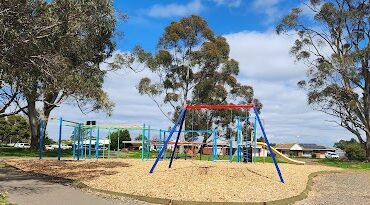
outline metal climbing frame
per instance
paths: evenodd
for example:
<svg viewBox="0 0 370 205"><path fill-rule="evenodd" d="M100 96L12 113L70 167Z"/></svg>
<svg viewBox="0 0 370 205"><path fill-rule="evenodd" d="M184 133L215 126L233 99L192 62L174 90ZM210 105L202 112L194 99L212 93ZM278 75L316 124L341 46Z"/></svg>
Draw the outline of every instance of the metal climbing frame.
<svg viewBox="0 0 370 205"><path fill-rule="evenodd" d="M108 159L110 155L110 140L111 130L144 130L146 125L134 124L127 124L105 125L85 125L81 123L66 120L61 117L57 119L59 123L58 146L58 160L62 159L61 158L62 152L61 144L62 132L62 126L73 127L72 138L72 151L73 159L79 160L85 158L92 159L92 137L93 130L95 130L96 135L95 146L95 158L98 159L99 157L100 133L101 130L108 130ZM40 128L39 151L39 159L42 159L43 155L43 138L44 140L43 132L45 128L43 118L40 121ZM84 140L88 140L88 146L84 146L85 143ZM105 156L105 146L103 149L103 159ZM51 118L52 121L57 118ZM149 136L150 134L150 125L149 127Z"/></svg>

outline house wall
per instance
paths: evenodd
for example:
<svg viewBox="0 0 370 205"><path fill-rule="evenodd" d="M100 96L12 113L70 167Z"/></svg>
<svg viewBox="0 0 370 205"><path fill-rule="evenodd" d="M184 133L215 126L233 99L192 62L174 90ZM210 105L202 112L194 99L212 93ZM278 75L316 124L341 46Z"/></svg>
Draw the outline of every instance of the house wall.
<svg viewBox="0 0 370 205"><path fill-rule="evenodd" d="M325 158L325 155L327 151L325 150L321 150L319 151L314 151L315 155L316 153L316 158Z"/></svg>
<svg viewBox="0 0 370 205"><path fill-rule="evenodd" d="M204 147L203 150L203 154L207 155L211 155L212 153L212 147Z"/></svg>
<svg viewBox="0 0 370 205"><path fill-rule="evenodd" d="M267 157L267 150L262 148L257 148L256 156L263 157Z"/></svg>
<svg viewBox="0 0 370 205"><path fill-rule="evenodd" d="M313 153L312 151L302 151L302 157L304 157L311 158Z"/></svg>
<svg viewBox="0 0 370 205"><path fill-rule="evenodd" d="M219 147L217 149L217 153L219 153L219 155L228 155L229 148L225 148L227 147L223 148ZM213 147L204 147L203 150L203 154L208 155L212 155Z"/></svg>

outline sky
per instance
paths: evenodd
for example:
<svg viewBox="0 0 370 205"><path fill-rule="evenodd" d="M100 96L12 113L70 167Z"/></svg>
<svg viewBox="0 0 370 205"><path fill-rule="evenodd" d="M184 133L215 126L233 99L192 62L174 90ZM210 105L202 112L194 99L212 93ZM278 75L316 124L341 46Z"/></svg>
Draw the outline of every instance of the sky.
<svg viewBox="0 0 370 205"><path fill-rule="evenodd" d="M150 0L134 1L125 1L115 0L114 5L117 12L124 12L128 14L128 22L118 22L117 30L124 33L124 38L116 38L117 52L130 52L135 45L140 45L148 51L154 52L159 38L163 34L164 28L172 22L193 14L202 16L217 35L223 35L227 40L231 48L230 57L240 62L240 73L237 79L244 84L252 85L256 96L263 104L263 109L261 115L265 123L265 127L269 140L274 143L315 143L330 146L335 142L341 139L348 139L352 137L349 132L333 123L334 119L320 112L313 110L307 103L305 91L298 88L297 82L306 78L306 68L303 64L295 62L289 51L295 39L295 35L276 35L274 28L281 18L289 12L291 8L302 5L302 1L288 0L200 0L180 1L170 0L154 1ZM112 117L107 117L105 113L97 113L81 114L77 108L66 105L56 109L51 115L55 117L61 116L65 119L80 122L88 120L96 120L98 124L118 124L123 123L150 124L152 128L165 129L172 125L161 113L154 102L147 97L138 94L136 87L142 77L152 75L148 70L138 73L134 73L128 70L120 70L109 73L105 79L104 88L108 93L111 99L116 104ZM51 137L56 138L58 133L56 120L49 124L48 132ZM63 138L70 138L71 128L63 128Z"/></svg>

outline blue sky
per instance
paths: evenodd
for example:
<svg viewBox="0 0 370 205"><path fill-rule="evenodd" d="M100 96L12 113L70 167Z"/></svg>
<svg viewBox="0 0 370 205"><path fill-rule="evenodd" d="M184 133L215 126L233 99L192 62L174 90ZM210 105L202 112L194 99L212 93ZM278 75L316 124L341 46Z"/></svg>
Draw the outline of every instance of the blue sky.
<svg viewBox="0 0 370 205"><path fill-rule="evenodd" d="M208 23L211 28L219 35L238 32L244 30L264 31L273 28L275 23L294 6L300 5L300 1L282 0L259 0L255 1L249 0L202 0L180 1L169 0L155 1L148 0L136 1L124 1L116 0L114 3L116 10L126 12L129 16L129 21L125 23L120 23L118 28L124 32L126 37L118 42L118 48L122 50L129 50L138 43L148 50L153 50L159 37L163 32L163 28L173 21L176 21L185 16L193 14L201 15Z"/></svg>
<svg viewBox="0 0 370 205"><path fill-rule="evenodd" d="M333 119L326 115L312 109L307 103L305 92L297 87L297 82L305 78L307 69L303 64L295 62L293 57L289 55L289 51L295 40L296 35L277 35L274 31L276 23L295 6L302 6L302 1L278 0L205 0L175 1L166 0L160 1L143 0L139 1L118 1L114 2L115 10L129 14L128 22L118 24L118 30L124 32L124 39L117 39L117 52L129 52L137 43L150 51L154 51L158 40L164 29L170 22L179 20L180 18L194 14L204 17L217 35L223 35L227 40L230 46L230 56L240 62L239 82L254 86L255 96L260 99L264 106L261 115L265 122L265 127L271 142L278 143L293 143L297 142L316 143L331 146L340 139L347 139L352 137L349 132L333 123ZM95 120L100 124L144 123L150 124L152 128L163 129L172 126L170 122L165 118L149 98L138 94L136 87L142 77L153 76L147 69L138 74L125 70L120 70L108 74L105 80L104 88L116 106L112 116L108 117L103 113L90 113L86 115L80 113L77 108L66 105L53 111L52 116L62 116L66 119L82 122L89 120ZM49 135L56 139L57 133L57 122L50 122L48 130ZM63 129L63 138L69 138L71 131L67 127ZM308 17L312 17L310 12L304 10L304 14Z"/></svg>

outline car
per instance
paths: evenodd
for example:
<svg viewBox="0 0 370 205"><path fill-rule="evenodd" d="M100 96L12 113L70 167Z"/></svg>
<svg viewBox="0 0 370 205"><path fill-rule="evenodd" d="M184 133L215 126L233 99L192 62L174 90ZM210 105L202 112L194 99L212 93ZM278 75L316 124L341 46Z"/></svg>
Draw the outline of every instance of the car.
<svg viewBox="0 0 370 205"><path fill-rule="evenodd" d="M13 146L16 148L21 148L26 149L30 148L30 144L28 143L17 143Z"/></svg>
<svg viewBox="0 0 370 205"><path fill-rule="evenodd" d="M98 149L103 151L104 150L105 151L109 149L106 147L98 147L100 148Z"/></svg>
<svg viewBox="0 0 370 205"><path fill-rule="evenodd" d="M45 145L45 149L48 150L54 150L55 148L51 145Z"/></svg>
<svg viewBox="0 0 370 205"><path fill-rule="evenodd" d="M72 149L72 146L63 144L61 144L61 149L64 150L68 149ZM51 145L47 145L50 146L50 150L59 149L59 145L58 144L55 144Z"/></svg>
<svg viewBox="0 0 370 205"><path fill-rule="evenodd" d="M333 152L328 152L325 154L325 158L334 159L338 159L339 157L339 155L337 153Z"/></svg>
<svg viewBox="0 0 370 205"><path fill-rule="evenodd" d="M72 146L63 144L61 144L61 149L65 150L68 149L72 149Z"/></svg>

